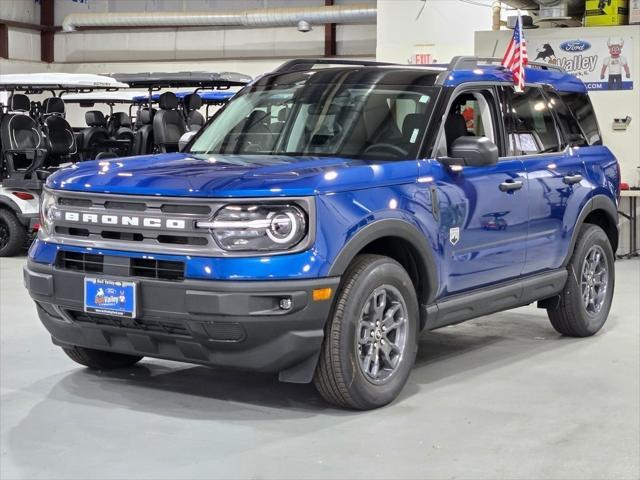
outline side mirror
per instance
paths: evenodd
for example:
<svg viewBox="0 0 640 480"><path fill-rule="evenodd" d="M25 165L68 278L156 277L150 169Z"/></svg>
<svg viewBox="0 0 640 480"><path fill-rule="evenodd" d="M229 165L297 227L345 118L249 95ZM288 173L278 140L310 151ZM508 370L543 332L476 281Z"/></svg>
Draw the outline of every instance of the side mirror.
<svg viewBox="0 0 640 480"><path fill-rule="evenodd" d="M440 159L441 162L448 166L490 166L497 163L499 156L498 147L490 140L486 137L464 136L456 139L453 143L451 147L450 157Z"/></svg>
<svg viewBox="0 0 640 480"><path fill-rule="evenodd" d="M178 143L178 149L180 152L183 151L186 146L190 141L192 137L197 133L193 131L188 131L181 136Z"/></svg>

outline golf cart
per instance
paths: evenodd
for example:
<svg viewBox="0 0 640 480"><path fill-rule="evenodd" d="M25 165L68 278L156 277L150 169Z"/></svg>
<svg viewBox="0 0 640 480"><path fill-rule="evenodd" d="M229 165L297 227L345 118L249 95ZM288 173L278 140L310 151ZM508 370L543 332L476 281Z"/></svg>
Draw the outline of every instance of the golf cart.
<svg viewBox="0 0 640 480"><path fill-rule="evenodd" d="M37 230L40 193L47 177L60 168L82 160L78 137L65 118L65 103L61 94L68 92L88 92L96 90L117 90L129 86L110 77L88 74L45 73L41 74L20 74L0 75L0 257L12 256L25 247L31 235Z"/></svg>
<svg viewBox="0 0 640 480"><path fill-rule="evenodd" d="M180 139L187 133L194 133L203 126L206 120L199 110L203 105L202 94L206 91L212 94L207 105L222 105L235 93L229 90L233 87L243 87L251 82L251 77L242 74L230 72L215 73L205 72L179 72L177 73L158 73L112 74L112 77L121 82L129 84L132 89L145 88L148 93L146 98L142 96L136 99L140 106L136 116L136 130L139 134L136 143L138 147L133 153L139 155L156 152L173 152L179 149ZM171 90L160 93L160 90L173 89L193 89L193 91L180 93L181 98Z"/></svg>

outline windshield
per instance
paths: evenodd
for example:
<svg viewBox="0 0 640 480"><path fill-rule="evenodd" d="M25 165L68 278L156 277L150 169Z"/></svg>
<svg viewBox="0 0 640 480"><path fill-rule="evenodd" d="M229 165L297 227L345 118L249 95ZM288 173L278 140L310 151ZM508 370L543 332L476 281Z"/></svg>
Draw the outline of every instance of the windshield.
<svg viewBox="0 0 640 480"><path fill-rule="evenodd" d="M189 150L194 154L235 154L313 156L335 156L353 158L397 159L416 158L435 97L436 89L429 86L331 83L313 83L306 79L291 85L269 85L253 86L235 98L196 139Z"/></svg>

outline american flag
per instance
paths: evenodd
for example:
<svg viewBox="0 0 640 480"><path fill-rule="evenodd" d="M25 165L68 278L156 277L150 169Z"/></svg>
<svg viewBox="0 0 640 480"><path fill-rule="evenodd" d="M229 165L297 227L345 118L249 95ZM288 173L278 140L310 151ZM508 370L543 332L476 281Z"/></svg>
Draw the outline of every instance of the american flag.
<svg viewBox="0 0 640 480"><path fill-rule="evenodd" d="M505 54L502 60L502 65L512 72L514 79L514 84L517 91L523 91L525 82L525 67L528 63L526 43L522 30L522 23L519 15L510 41Z"/></svg>

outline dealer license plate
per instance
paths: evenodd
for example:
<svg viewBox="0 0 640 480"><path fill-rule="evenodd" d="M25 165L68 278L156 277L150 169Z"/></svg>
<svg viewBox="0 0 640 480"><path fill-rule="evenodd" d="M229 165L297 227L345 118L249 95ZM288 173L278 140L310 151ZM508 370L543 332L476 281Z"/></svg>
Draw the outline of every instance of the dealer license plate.
<svg viewBox="0 0 640 480"><path fill-rule="evenodd" d="M84 312L132 318L136 318L136 294L137 284L134 282L112 279L85 277L84 282Z"/></svg>

